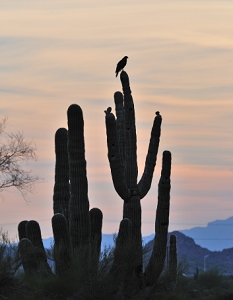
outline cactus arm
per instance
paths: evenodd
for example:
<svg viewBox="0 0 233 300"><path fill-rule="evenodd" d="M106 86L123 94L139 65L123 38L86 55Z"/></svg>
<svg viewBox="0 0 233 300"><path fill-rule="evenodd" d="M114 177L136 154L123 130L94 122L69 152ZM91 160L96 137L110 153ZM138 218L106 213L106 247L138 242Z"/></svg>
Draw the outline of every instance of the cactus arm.
<svg viewBox="0 0 233 300"><path fill-rule="evenodd" d="M67 140L67 129L63 128L59 128L56 132L55 137L55 153L56 157L55 172L55 182L54 187L53 204L54 214L58 213L62 213L68 221L68 214L69 192L69 168L68 163Z"/></svg>
<svg viewBox="0 0 233 300"><path fill-rule="evenodd" d="M39 262L36 250L31 241L27 238L23 238L19 241L18 248L23 267L25 273L30 274L35 274L35 272L39 272Z"/></svg>
<svg viewBox="0 0 233 300"><path fill-rule="evenodd" d="M116 191L121 198L126 201L131 198L131 193L127 186L125 181L124 178L124 172L121 161L119 152L118 143L117 137L116 122L114 115L111 113L107 113L105 117L106 125L107 142L108 150L108 157L110 165L111 173L114 186Z"/></svg>
<svg viewBox="0 0 233 300"><path fill-rule="evenodd" d="M126 278L125 277L128 273L129 271L132 267L132 259L131 259L133 247L132 249L132 221L126 218L121 221L119 228L119 231L117 236L115 248L114 253L114 260L109 272L110 276L112 277L113 283L113 293L116 293L118 291L121 284Z"/></svg>
<svg viewBox="0 0 233 300"><path fill-rule="evenodd" d="M99 265L99 261L101 249L102 233L102 225L103 215L100 209L96 208L92 208L89 213L90 213L91 231L91 263L92 269L91 267L92 278L97 278L98 274Z"/></svg>
<svg viewBox="0 0 233 300"><path fill-rule="evenodd" d="M41 274L48 275L46 274L51 274L52 272L47 262L47 258L46 254L42 240L41 232L39 224L37 221L31 220L32 221L28 221L26 225L26 233L27 237L31 242L35 250L37 258L39 261L39 270L38 270Z"/></svg>
<svg viewBox="0 0 233 300"><path fill-rule="evenodd" d="M153 178L153 174L156 163L159 144L161 131L161 125L162 119L161 115L157 111L153 124L149 146L147 155L143 174L141 179L138 184L138 192L141 198L142 199L148 192L151 186L152 178Z"/></svg>
<svg viewBox="0 0 233 300"><path fill-rule="evenodd" d="M54 250L55 268L56 274L59 274L64 272L70 269L72 265L72 260L70 242L68 228L67 221L64 215L59 213L56 213L52 218L52 224L54 239Z"/></svg>
<svg viewBox="0 0 233 300"><path fill-rule="evenodd" d="M99 259L101 249L102 233L102 225L103 215L100 209L96 208L92 208L89 213L90 213L91 229L91 251L92 257L96 257L98 261Z"/></svg>
<svg viewBox="0 0 233 300"><path fill-rule="evenodd" d="M156 215L155 231L156 235L155 234L153 249L150 260L144 274L145 276L146 284L150 286L155 285L163 269L166 255L167 235L168 231L169 219L170 193L170 183L171 161L171 153L168 151L163 151L163 158L161 175L158 187L158 201Z"/></svg>
<svg viewBox="0 0 233 300"><path fill-rule="evenodd" d="M26 225L28 221L26 220L22 221L18 224L18 230L19 240L20 240L27 237L26 232Z"/></svg>
<svg viewBox="0 0 233 300"><path fill-rule="evenodd" d="M69 166L70 188L69 213L69 227L71 239L71 243L74 251L75 250L83 248L89 249L90 243L90 224L89 211L88 188L86 173L86 166L84 142L84 124L82 110L80 106L74 104L69 107L67 112L68 120L68 148Z"/></svg>
<svg viewBox="0 0 233 300"><path fill-rule="evenodd" d="M46 261L47 260L43 244L42 239L42 237L40 227L38 222L34 220L31 220L27 222L26 227L26 234L28 239L32 242L33 246L40 249L44 251L45 257Z"/></svg>
<svg viewBox="0 0 233 300"><path fill-rule="evenodd" d="M125 127L125 114L123 102L123 96L121 92L116 92L114 95L115 106L116 114L116 122L117 136L119 151L119 153L123 169L125 168L125 145L126 141L125 134L126 134Z"/></svg>
<svg viewBox="0 0 233 300"><path fill-rule="evenodd" d="M126 72L122 71L120 75L124 97L124 101L125 123L125 176L126 182L130 190L135 190L137 186L138 167L137 164L137 142L136 133L135 118L135 114L134 105L129 82L129 78Z"/></svg>
<svg viewBox="0 0 233 300"><path fill-rule="evenodd" d="M171 235L170 238L169 256L169 271L168 269L169 275L169 289L172 290L175 288L177 281L177 240L175 235Z"/></svg>

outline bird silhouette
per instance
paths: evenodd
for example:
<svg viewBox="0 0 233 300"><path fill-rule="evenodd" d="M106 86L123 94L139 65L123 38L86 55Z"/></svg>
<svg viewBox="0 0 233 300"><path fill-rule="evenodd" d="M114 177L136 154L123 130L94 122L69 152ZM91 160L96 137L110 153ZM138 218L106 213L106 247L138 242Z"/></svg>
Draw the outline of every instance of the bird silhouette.
<svg viewBox="0 0 233 300"><path fill-rule="evenodd" d="M115 74L116 72L116 78L118 74L121 70L123 70L127 62L128 56L124 56L117 64Z"/></svg>

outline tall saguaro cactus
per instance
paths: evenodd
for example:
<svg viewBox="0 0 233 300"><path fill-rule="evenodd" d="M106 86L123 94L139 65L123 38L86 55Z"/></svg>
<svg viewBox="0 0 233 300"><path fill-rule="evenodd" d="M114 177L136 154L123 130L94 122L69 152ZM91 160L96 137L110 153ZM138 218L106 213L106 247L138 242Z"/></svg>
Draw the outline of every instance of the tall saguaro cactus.
<svg viewBox="0 0 233 300"><path fill-rule="evenodd" d="M114 187L118 194L123 200L123 218L120 224L118 236L117 236L113 262L106 277L111 298L121 296L125 299L133 299L134 295L150 295L155 289L159 277L163 269L166 252L169 217L170 193L171 153L167 151L163 152L162 170L158 188L158 201L156 214L154 246L150 260L143 274L141 222L141 201L148 192L151 186L154 170L156 163L160 138L162 117L157 111L153 123L149 145L142 177L138 181L137 150L137 142L134 105L129 84L128 75L123 71L120 76L124 93L118 92L114 94L116 113L116 118L109 107L106 111L106 125L108 152L108 156ZM86 293L93 298L94 293L98 291L98 272L102 233L101 234L103 216L101 211L97 208L93 208L89 211L88 187L85 155L84 132L84 124L82 110L80 106L73 104L67 110L68 124L68 130L60 127L55 134L55 150L56 156L54 192L53 201L54 215L52 219L52 224L55 244L54 248L55 268L56 274L66 275L70 271L79 277L75 280L81 280L81 287L76 296L85 298ZM46 275L52 273L46 262L46 254L42 244L40 228L38 223L34 221L22 221L18 227L20 239L19 247L25 271L29 273L37 272L39 274ZM176 240L173 236L170 241L171 247L170 260L171 287L175 287L177 268ZM77 266L79 273L73 272Z"/></svg>
<svg viewBox="0 0 233 300"><path fill-rule="evenodd" d="M69 211L69 229L71 240L71 244L74 251L80 250L85 253L86 259L89 259L90 243L90 220L89 211L88 186L86 172L86 166L84 142L84 124L82 110L77 104L74 104L69 107L67 112L68 120L68 152L69 170L70 188Z"/></svg>
<svg viewBox="0 0 233 300"><path fill-rule="evenodd" d="M62 273L74 265L81 269L88 270L88 266L92 266L96 277L98 272L98 263L100 254L102 222L102 212L97 208L92 208L89 212L88 185L86 171L85 149L84 136L84 123L82 110L80 106L76 104L71 104L67 110L68 130L64 128L59 128L55 135L55 151L56 155L55 176L54 195L53 199L54 203L54 215L52 221L55 243L55 256L56 269L58 273Z"/></svg>
<svg viewBox="0 0 233 300"><path fill-rule="evenodd" d="M137 179L138 174L137 159L137 144L134 105L127 73L122 71L120 77L122 83L123 93L117 91L114 96L116 111L116 119L110 108L106 112L106 125L108 152L108 157L110 165L113 183L118 195L124 200L123 209L123 218L127 218L131 220L132 224L133 238L134 248L137 255L135 259L135 271L141 269L142 271L142 248L141 225L141 205L140 201L148 192L151 185L154 169L156 163L160 137L162 117L160 115L157 111L152 128L150 141L143 174L139 182Z"/></svg>

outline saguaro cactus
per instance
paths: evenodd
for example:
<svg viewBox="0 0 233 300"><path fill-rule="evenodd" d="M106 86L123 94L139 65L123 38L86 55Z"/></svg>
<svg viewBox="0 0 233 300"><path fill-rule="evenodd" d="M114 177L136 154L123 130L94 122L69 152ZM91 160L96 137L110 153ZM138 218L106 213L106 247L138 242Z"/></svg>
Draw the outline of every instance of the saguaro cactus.
<svg viewBox="0 0 233 300"><path fill-rule="evenodd" d="M55 242L55 251L57 257L65 256L66 260L62 264L56 263L56 268L58 272L62 272L71 266L75 265L88 271L88 266L91 262L92 269L96 276L98 272L98 265L101 243L102 213L98 208L94 208L89 211L88 186L86 171L85 149L84 138L84 123L82 110L80 106L76 104L71 104L67 110L68 126L68 131L64 128L59 128L55 135L55 147L56 157L54 195L54 216L52 220ZM65 216L66 220L63 218L61 214ZM66 244L66 248L64 248L64 243ZM66 235L68 235L66 242ZM71 249L67 246L70 245Z"/></svg>
<svg viewBox="0 0 233 300"><path fill-rule="evenodd" d="M69 107L67 112L68 120L68 152L69 170L70 188L69 211L69 229L71 240L71 244L74 252L78 252L82 257L82 261L89 261L90 257L90 220L89 211L88 186L86 172L86 166L84 142L84 124L82 110L77 104L74 104Z"/></svg>
<svg viewBox="0 0 233 300"><path fill-rule="evenodd" d="M108 157L110 165L113 183L118 195L124 200L123 209L123 218L127 218L131 220L132 224L134 250L137 255L135 259L135 271L141 269L142 271L142 248L141 225L141 205L140 200L146 195L150 188L152 180L154 169L156 162L160 138L161 126L162 119L158 111L156 114L151 132L151 136L143 174L140 181L137 183L138 170L137 163L137 145L135 119L134 105L129 84L129 79L127 73L123 71L120 76L124 95L120 92L116 92L114 96L116 111L116 117L111 113L111 109L107 109L106 114L106 125L108 152Z"/></svg>
<svg viewBox="0 0 233 300"><path fill-rule="evenodd" d="M133 272L127 274L127 279L124 280L124 287L128 285L135 286L133 291L128 288L124 288L125 296L130 298L137 289L141 289L145 286L155 286L164 267L164 263L166 255L167 238L169 219L170 191L171 155L169 151L163 151L163 158L161 176L158 188L158 202L156 215L154 248L148 265L143 275L142 256L141 223L141 200L148 192L151 186L154 170L156 163L161 131L162 116L156 111L152 129L143 175L139 181L137 179L138 172L137 161L137 146L134 105L129 84L129 79L127 73L122 70L120 78L122 83L123 93L117 91L114 95L116 114L116 119L111 110L110 106L105 112L106 128L107 138L108 156L114 187L119 196L124 200L123 205L123 219L126 218L132 221L132 245L133 249L131 257L133 261ZM123 246L119 245L119 248Z"/></svg>

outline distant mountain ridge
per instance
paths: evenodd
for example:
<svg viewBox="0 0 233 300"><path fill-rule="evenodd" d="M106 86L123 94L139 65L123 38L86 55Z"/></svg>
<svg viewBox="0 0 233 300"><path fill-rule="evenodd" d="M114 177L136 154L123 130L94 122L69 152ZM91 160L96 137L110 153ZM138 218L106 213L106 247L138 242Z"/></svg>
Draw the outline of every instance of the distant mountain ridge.
<svg viewBox="0 0 233 300"><path fill-rule="evenodd" d="M233 216L223 220L216 220L212 222L209 222L206 227L196 227L189 229L184 230L180 230L178 231L182 233L189 237L193 238L196 243L202 247L206 248L212 251L221 251L224 249L233 248Z"/></svg>
<svg viewBox="0 0 233 300"><path fill-rule="evenodd" d="M232 265L233 258L233 248L222 250L224 251L211 251L196 244L194 240L191 238L178 231L174 231L169 233L169 237L172 234L176 235L177 239L177 243L178 263L182 265L183 272L188 276L193 276L197 266L200 272L204 272L204 259L205 261L205 267L206 271L212 269L218 269L219 273L226 275L233 275L233 263ZM151 249L146 255L145 261L148 261L151 255L153 245L153 241L151 241L146 245Z"/></svg>
<svg viewBox="0 0 233 300"><path fill-rule="evenodd" d="M179 231L188 237L192 238L196 244L202 247L212 251L221 251L225 249L233 248L233 216L223 220L216 220L208 223L206 227L195 227L190 229L180 230ZM114 234L102 234L102 247L101 245L102 251L106 245L110 247L114 245ZM49 249L51 242L53 242L53 238L43 239L44 246ZM144 245L154 238L154 234L142 238Z"/></svg>
<svg viewBox="0 0 233 300"><path fill-rule="evenodd" d="M178 263L182 265L183 271L187 276L193 276L197 266L200 272L204 272L204 259L205 263L206 270L217 268L221 274L228 275L233 275L233 248L227 249L220 251L211 251L206 248L204 248L199 245L191 238L178 231L173 231L167 235L175 234L177 237L177 243ZM144 259L145 265L147 264L151 255L153 244L153 235L146 238L150 239L149 243L144 242L150 250L146 253ZM114 242L113 241L113 235L109 234L110 235L103 235L103 241L102 250L104 247L104 245L112 246ZM44 240L44 246L48 245L47 249L53 240L52 238ZM49 242L49 244L45 242Z"/></svg>

